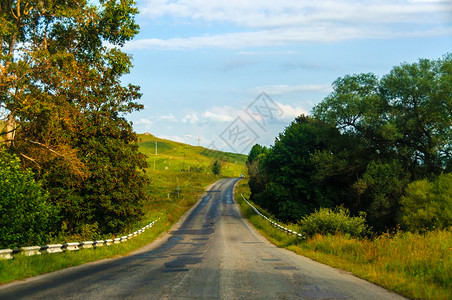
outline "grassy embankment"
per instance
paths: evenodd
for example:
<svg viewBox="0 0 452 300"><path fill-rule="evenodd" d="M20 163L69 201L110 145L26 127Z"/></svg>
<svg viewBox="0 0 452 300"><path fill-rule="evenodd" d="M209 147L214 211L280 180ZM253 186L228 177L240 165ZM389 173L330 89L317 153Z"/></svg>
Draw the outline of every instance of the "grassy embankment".
<svg viewBox="0 0 452 300"><path fill-rule="evenodd" d="M148 188L149 200L145 205L145 215L143 220L127 230L124 234L132 232L160 217L161 218L152 228L147 230L142 234L124 243L92 249L54 254L45 254L38 256L26 257L19 255L12 260L0 260L0 284L22 279L97 260L121 256L148 244L170 228L185 212L193 206L208 186L220 178L211 173L210 166L216 159L224 160L222 170L223 176L237 176L243 173L246 156L209 150L199 147L188 146L184 144L156 138L150 135L141 135L140 151L148 155L149 168L147 172L151 182ZM82 241L83 237L61 237L56 242L65 242ZM159 153L155 156L155 143L156 139ZM181 172L182 169L194 171L196 166L198 172Z"/></svg>
<svg viewBox="0 0 452 300"><path fill-rule="evenodd" d="M401 232L393 234L385 234L373 239L360 239L339 235L331 235L327 236L317 235L303 241L278 230L256 215L248 205L241 199L240 194L248 198L250 192L245 179L238 183L235 195L244 214L257 229L272 242L280 247L284 247L297 253L334 267L351 272L356 276L372 282L410 298L421 299L452 299L452 234L450 230L439 230L423 234L414 234L407 232ZM291 224L285 226L299 232L299 226Z"/></svg>

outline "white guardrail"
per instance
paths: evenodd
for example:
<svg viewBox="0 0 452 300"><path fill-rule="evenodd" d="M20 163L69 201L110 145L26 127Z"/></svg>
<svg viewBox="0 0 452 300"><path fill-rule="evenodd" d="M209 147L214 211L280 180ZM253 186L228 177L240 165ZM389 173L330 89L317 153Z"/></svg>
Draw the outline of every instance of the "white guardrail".
<svg viewBox="0 0 452 300"><path fill-rule="evenodd" d="M274 226L283 231L287 232L287 233L295 235L301 238L306 238L303 235L290 229L284 227L275 222L264 215L257 209L241 194L241 196L246 203L261 217L268 221L269 222Z"/></svg>
<svg viewBox="0 0 452 300"><path fill-rule="evenodd" d="M101 240L96 241L74 242L62 244L54 244L41 246L37 246L23 247L16 249L4 249L0 250L0 259L13 259L14 255L21 254L27 256L40 255L43 253L57 253L67 251L72 251L90 248L95 248L104 246L108 246L112 244L116 244L124 242L142 233L147 229L152 227L160 218L159 218L142 228L128 235L113 239Z"/></svg>

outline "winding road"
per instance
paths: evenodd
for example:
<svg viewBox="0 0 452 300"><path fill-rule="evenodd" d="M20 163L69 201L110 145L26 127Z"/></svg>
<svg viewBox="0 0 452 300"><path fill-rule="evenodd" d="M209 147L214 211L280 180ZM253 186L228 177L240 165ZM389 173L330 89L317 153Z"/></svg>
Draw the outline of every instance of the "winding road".
<svg viewBox="0 0 452 300"><path fill-rule="evenodd" d="M329 267L275 246L269 242L262 236L243 218L233 197L233 187L238 179L223 179L210 186L202 198L171 230L156 241L136 251L129 256L101 261L67 269L8 284L0 287L0 299L403 299L402 297L377 286L355 277L349 273Z"/></svg>

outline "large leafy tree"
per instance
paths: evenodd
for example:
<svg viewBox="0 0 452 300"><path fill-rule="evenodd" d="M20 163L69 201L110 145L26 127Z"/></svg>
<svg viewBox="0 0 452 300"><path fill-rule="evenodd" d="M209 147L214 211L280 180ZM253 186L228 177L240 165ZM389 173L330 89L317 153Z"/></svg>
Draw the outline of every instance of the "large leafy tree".
<svg viewBox="0 0 452 300"><path fill-rule="evenodd" d="M388 123L390 127L395 129L392 138L400 158L409 166L412 176L417 179L441 173L450 161L452 154L451 144L452 130L452 54L438 60L432 60L422 59L417 63L401 65L393 68L390 73L383 77L380 84L381 96L390 106L390 117Z"/></svg>
<svg viewBox="0 0 452 300"><path fill-rule="evenodd" d="M131 124L124 119L125 114L143 108L136 101L140 96L138 87L132 85L124 86L120 82L121 75L128 73L131 67L131 58L119 48L138 32L138 25L133 21L137 10L132 0L101 0L99 5L95 6L84 0L3 0L0 5L0 107L6 125L2 132L2 142L11 151L20 156L24 165L32 168L39 178L44 179L44 187L50 191L50 197L60 208L66 222L71 230L76 230L84 224L93 224L100 227L102 232L118 231L140 215L139 202L144 195L141 188L146 180L136 168L144 168L146 164L143 156L139 154L136 146L137 136L132 130Z"/></svg>
<svg viewBox="0 0 452 300"><path fill-rule="evenodd" d="M452 106L452 54L437 60L421 60L412 64L403 64L392 69L390 73L380 79L371 73L345 76L337 79L333 84L333 92L314 108L312 117L298 117L279 137L269 151L258 163L265 169L249 168L254 178L265 177L264 184L256 189L255 181L250 180L254 199L281 218L294 220L318 207L343 205L354 213L366 210L368 220L375 230L380 231L397 225L397 215L400 210L400 201L408 184L414 180L436 177L443 172L451 172ZM260 149L255 146L250 153L250 160L255 160Z"/></svg>
<svg viewBox="0 0 452 300"><path fill-rule="evenodd" d="M312 158L317 152L327 149L330 138L338 134L337 129L315 119L303 115L296 118L276 140L274 144L266 154L260 158L261 174L254 174L255 180L261 176L265 176L265 190L254 189L254 192L261 192L253 197L258 203L274 212L279 218L294 221L309 213L313 212L317 207L331 207L338 202L338 194L331 191L335 188L326 187L321 180L315 177L316 163ZM251 154L257 150L253 147Z"/></svg>
<svg viewBox="0 0 452 300"><path fill-rule="evenodd" d="M452 111L452 55L446 55L442 59L434 60L421 59L418 63L400 65L394 68L380 80L375 75L369 74L349 75L334 81L334 91L314 109L314 116L340 129L343 136L352 136L356 141L353 148L346 150L348 157L345 161L349 170L360 169L350 187L356 192L350 196L356 199L357 207L367 211L369 219L376 229L383 229L395 225L399 202L405 188L409 181L430 176L436 176L450 168ZM318 159L321 165L325 163L325 159Z"/></svg>

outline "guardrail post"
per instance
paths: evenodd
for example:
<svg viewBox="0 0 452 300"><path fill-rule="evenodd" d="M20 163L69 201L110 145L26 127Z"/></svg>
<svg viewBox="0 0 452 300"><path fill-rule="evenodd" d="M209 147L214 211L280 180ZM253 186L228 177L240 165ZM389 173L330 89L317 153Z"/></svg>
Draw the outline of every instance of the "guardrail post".
<svg viewBox="0 0 452 300"><path fill-rule="evenodd" d="M103 247L106 241L102 240L97 240L99 241L95 241L93 244L93 247Z"/></svg>
<svg viewBox="0 0 452 300"><path fill-rule="evenodd" d="M80 243L78 242L74 242L70 243L67 243L63 245L63 250L71 251L75 251L80 249L79 247Z"/></svg>
<svg viewBox="0 0 452 300"><path fill-rule="evenodd" d="M11 259L14 257L12 256L13 250L11 249L2 249L4 250L0 250L0 259Z"/></svg>
<svg viewBox="0 0 452 300"><path fill-rule="evenodd" d="M80 244L80 248L84 249L91 248L93 247L93 243L95 242L91 241L86 241L81 243Z"/></svg>
<svg viewBox="0 0 452 300"><path fill-rule="evenodd" d="M63 252L62 247L64 246L61 244L52 244L50 245L46 245L41 247L41 252L46 253L54 253Z"/></svg>
<svg viewBox="0 0 452 300"><path fill-rule="evenodd" d="M41 255L40 251L41 247L42 246L31 246L29 247L22 247L20 248L24 255L26 256Z"/></svg>

